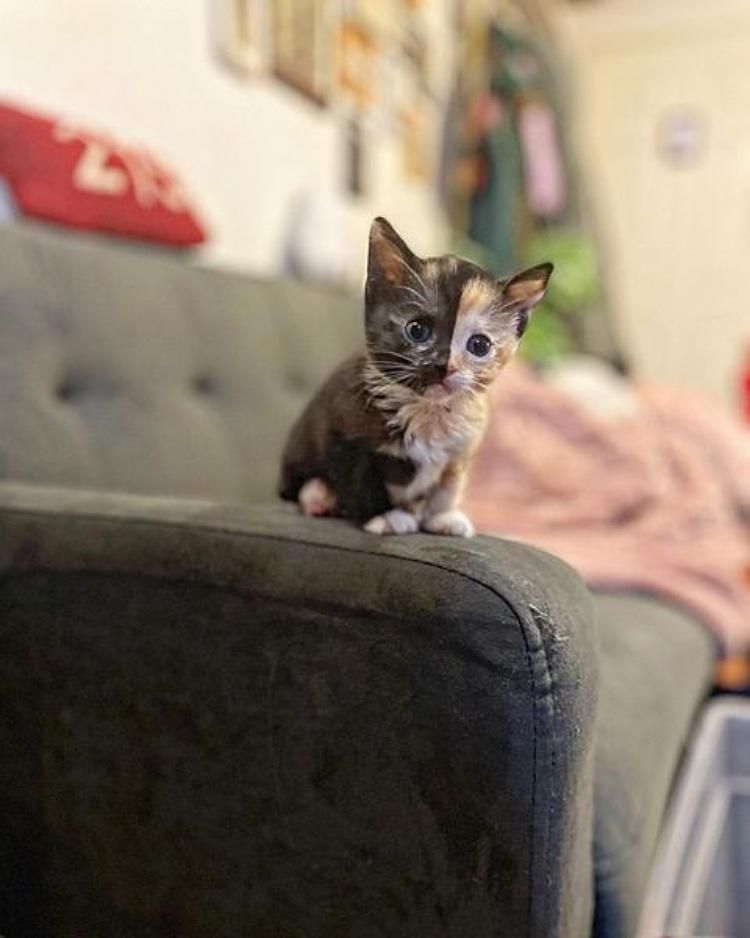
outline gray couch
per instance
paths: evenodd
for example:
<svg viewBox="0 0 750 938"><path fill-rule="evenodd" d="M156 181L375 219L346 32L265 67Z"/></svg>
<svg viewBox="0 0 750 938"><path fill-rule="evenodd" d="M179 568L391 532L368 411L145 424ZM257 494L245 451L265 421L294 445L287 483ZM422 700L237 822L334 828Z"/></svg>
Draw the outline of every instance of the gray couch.
<svg viewBox="0 0 750 938"><path fill-rule="evenodd" d="M465 542L426 536L378 540L345 523L305 519L274 500L278 455L290 422L326 371L360 341L359 303L345 294L201 270L150 250L114 246L32 227L0 230L0 933L41 938L189 938L565 938L631 935L668 792L691 721L708 687L713 648L702 628L678 610L645 596L590 595L575 574L558 560L525 546L487 537Z"/></svg>

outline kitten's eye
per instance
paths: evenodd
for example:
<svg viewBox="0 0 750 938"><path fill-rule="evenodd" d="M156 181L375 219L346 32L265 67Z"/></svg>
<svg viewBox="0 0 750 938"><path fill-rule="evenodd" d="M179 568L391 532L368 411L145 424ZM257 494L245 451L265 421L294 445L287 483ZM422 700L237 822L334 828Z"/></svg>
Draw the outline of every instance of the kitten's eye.
<svg viewBox="0 0 750 938"><path fill-rule="evenodd" d="M466 347L470 354L476 357L481 358L486 357L489 353L492 347L492 342L486 335L480 334L474 334L468 339Z"/></svg>
<svg viewBox="0 0 750 938"><path fill-rule="evenodd" d="M422 319L416 319L408 322L405 327L405 333L408 339L416 345L420 345L426 343L432 337L432 327L428 322Z"/></svg>

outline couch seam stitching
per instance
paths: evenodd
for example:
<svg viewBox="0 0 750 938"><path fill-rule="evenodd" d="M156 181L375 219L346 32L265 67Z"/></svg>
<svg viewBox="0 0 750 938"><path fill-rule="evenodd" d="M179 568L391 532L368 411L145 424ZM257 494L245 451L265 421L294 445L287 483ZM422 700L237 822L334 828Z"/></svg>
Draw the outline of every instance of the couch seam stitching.
<svg viewBox="0 0 750 938"><path fill-rule="evenodd" d="M324 544L298 537L286 537L282 535L238 530L225 526L186 519L192 529L227 536L237 540L263 539L283 543L291 543L330 550L342 550L364 556L371 556L425 565L460 577L487 590L510 609L522 636L533 695L533 733L534 753L532 777L533 783L531 830L529 854L528 911L527 934L532 935L534 899L533 876L536 859L535 834L539 833L536 811L539 779L539 685L533 667L533 653L530 644L529 628L533 628L539 635L539 649L544 661L545 674L549 675L549 666L547 650L538 626L532 619L533 625L526 621L517 607L517 600L503 596L498 589L483 580L464 571L454 569L436 561L418 557L406 557L353 547L330 544ZM108 524L125 523L144 528L167 527L178 530L186 522L164 519L130 518L126 516L113 516L90 512L76 512L73 519ZM60 517L59 510L8 507L0 508L0 512L33 517L49 515ZM549 818L545 815L545 824L548 832ZM550 747L554 748L554 732ZM554 701L552 711L554 723Z"/></svg>

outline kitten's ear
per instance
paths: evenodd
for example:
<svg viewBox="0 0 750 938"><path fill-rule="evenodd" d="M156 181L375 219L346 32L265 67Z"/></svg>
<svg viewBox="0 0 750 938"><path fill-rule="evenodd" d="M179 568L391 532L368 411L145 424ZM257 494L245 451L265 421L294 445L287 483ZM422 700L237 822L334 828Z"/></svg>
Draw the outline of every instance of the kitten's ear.
<svg viewBox="0 0 750 938"><path fill-rule="evenodd" d="M548 282L554 268L552 263L547 262L524 270L512 276L501 283L504 308L518 310L527 313L542 300L545 294Z"/></svg>
<svg viewBox="0 0 750 938"><path fill-rule="evenodd" d="M368 279L375 282L384 281L392 285L404 284L417 268L419 260L413 253L391 225L385 218L377 217L371 224L369 239L368 268Z"/></svg>

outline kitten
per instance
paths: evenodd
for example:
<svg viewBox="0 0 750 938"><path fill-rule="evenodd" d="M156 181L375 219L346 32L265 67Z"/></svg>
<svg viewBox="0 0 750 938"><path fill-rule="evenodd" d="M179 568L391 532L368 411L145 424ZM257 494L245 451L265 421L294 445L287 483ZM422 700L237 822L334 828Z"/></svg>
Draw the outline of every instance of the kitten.
<svg viewBox="0 0 750 938"><path fill-rule="evenodd" d="M445 535L472 536L473 524L458 507L470 459L482 436L486 420L488 387L515 351L532 309L543 297L553 267L548 262L499 281L469 261L453 256L420 259L412 252L386 219L376 218L371 226L365 298L366 350L342 364L316 394L293 427L283 455L280 497L296 501L306 515L336 515L364 522L365 530L378 534L405 534L421 530Z"/></svg>

